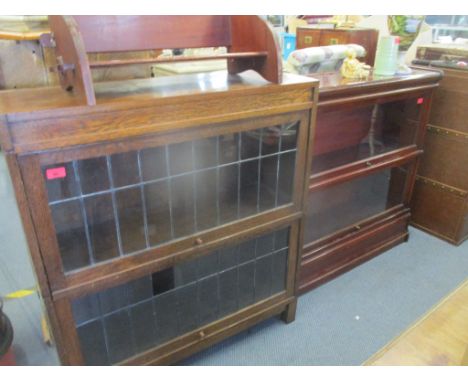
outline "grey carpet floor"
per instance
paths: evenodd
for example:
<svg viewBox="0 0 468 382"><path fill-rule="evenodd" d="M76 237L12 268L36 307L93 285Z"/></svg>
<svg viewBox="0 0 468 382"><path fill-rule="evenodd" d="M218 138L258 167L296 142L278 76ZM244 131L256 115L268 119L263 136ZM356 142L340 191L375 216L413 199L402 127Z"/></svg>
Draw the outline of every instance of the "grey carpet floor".
<svg viewBox="0 0 468 382"><path fill-rule="evenodd" d="M293 323L287 325L274 317L244 332L206 350L182 362L181 365L359 365L415 321L468 277L468 243L455 247L415 229L410 229L410 240L301 297L299 301L296 319ZM0 155L0 295L32 286L35 282L13 192L4 157ZM12 320L15 332L14 349L19 365L55 365L59 363L55 348L46 346L42 341L40 328L41 306L36 294L19 300L13 300L5 302L5 311Z"/></svg>

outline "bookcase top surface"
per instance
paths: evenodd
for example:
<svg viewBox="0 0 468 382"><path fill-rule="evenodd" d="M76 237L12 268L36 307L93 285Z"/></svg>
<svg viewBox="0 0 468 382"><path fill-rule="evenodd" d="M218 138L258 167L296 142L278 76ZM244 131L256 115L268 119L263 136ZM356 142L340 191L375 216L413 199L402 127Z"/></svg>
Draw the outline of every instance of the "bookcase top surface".
<svg viewBox="0 0 468 382"><path fill-rule="evenodd" d="M337 97L343 95L359 94L366 93L370 91L381 91L393 89L400 89L423 85L436 84L442 77L442 72L439 70L434 70L418 69L414 68L412 73L408 75L383 76L371 75L366 79L349 79L343 78L339 72L314 73L309 75L320 81L319 92L319 100L332 97Z"/></svg>
<svg viewBox="0 0 468 382"><path fill-rule="evenodd" d="M284 73L282 84L276 84L266 81L256 72L250 70L237 75L230 75L225 71L221 71L144 79L134 79L121 81L99 82L95 84L97 106L85 106L72 94L59 87L47 87L23 89L16 89L0 91L0 114L26 113L31 112L69 108L83 108L88 109L102 106L123 105L134 105L140 103L156 102L162 99L202 95L208 93L225 93L233 92L278 91L282 88L296 87L301 88L311 88L319 85L316 79L302 76Z"/></svg>

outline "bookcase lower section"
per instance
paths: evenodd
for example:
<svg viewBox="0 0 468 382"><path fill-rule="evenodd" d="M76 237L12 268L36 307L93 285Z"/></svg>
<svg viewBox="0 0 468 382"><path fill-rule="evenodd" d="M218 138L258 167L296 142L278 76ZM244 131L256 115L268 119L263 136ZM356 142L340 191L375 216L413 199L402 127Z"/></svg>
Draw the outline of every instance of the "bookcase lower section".
<svg viewBox="0 0 468 382"><path fill-rule="evenodd" d="M408 236L408 224L410 216L409 210L405 209L390 216L382 217L378 219L370 219L368 224L363 223L358 231L352 232L347 231L340 237L329 240L320 240L304 248L302 257L299 286L299 293L304 293L336 277L395 246L407 240Z"/></svg>
<svg viewBox="0 0 468 382"><path fill-rule="evenodd" d="M290 315L294 316L296 308L297 298L293 297L286 298L284 294L273 297L267 301L262 302L230 316L199 329L157 348L148 351L136 357L127 360L121 363L121 365L163 365L174 364L208 347L245 330L252 326L276 315L280 315L281 319L286 323L291 322Z"/></svg>
<svg viewBox="0 0 468 382"><path fill-rule="evenodd" d="M173 363L201 349L240 331L266 318L282 313L285 322L294 320L296 307L295 284L298 220L285 225L274 225L255 234L225 243L213 250L200 252L183 259L174 254L174 264L154 272L149 270L141 276L76 296L60 297L52 304L61 317L60 331L65 339L67 356L63 359L63 363L73 365L164 364Z"/></svg>

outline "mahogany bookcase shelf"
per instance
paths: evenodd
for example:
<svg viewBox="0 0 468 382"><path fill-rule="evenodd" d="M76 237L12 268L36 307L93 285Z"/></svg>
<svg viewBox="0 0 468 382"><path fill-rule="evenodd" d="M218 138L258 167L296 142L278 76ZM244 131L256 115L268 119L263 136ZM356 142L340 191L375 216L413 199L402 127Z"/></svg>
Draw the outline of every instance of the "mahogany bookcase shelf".
<svg viewBox="0 0 468 382"><path fill-rule="evenodd" d="M320 82L319 99L310 176L300 280L300 291L305 292L407 239L410 210L408 206L414 183L415 173L422 147L433 91L442 76L438 71L415 70L412 75L401 77L372 77L367 80L346 80L336 73L313 74Z"/></svg>
<svg viewBox="0 0 468 382"><path fill-rule="evenodd" d="M295 319L298 274L304 203L310 161L318 82L309 78L286 74L279 83L266 80L255 70L242 71L238 68L227 71L202 74L90 84L88 98L79 90L80 78L66 78L76 85L67 91L58 87L0 91L0 142L5 152L41 293L61 362L66 365L149 364L169 364L279 313L287 323ZM261 26L254 17L227 19L207 16L203 21L195 17L192 21L217 26L226 32L223 36L234 48L236 37L227 28L236 24ZM245 69L276 60L281 52L273 49L268 55L245 63ZM273 35L263 35L264 40L274 39ZM61 37L54 36L58 48ZM219 35L208 41L221 41Z"/></svg>

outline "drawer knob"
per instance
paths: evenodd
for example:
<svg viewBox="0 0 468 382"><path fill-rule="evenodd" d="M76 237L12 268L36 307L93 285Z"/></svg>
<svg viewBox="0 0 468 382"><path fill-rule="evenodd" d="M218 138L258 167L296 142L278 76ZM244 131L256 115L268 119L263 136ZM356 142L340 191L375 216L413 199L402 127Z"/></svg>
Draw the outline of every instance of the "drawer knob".
<svg viewBox="0 0 468 382"><path fill-rule="evenodd" d="M361 228L361 226L360 225L356 225L353 227L357 230L360 230Z"/></svg>
<svg viewBox="0 0 468 382"><path fill-rule="evenodd" d="M367 160L366 165L369 167L373 165L372 162L368 161Z"/></svg>
<svg viewBox="0 0 468 382"><path fill-rule="evenodd" d="M201 340L202 339L205 337L205 333L203 330L199 332L199 336Z"/></svg>
<svg viewBox="0 0 468 382"><path fill-rule="evenodd" d="M200 245L203 244L203 239L201 238L196 238L195 243L196 245Z"/></svg>

